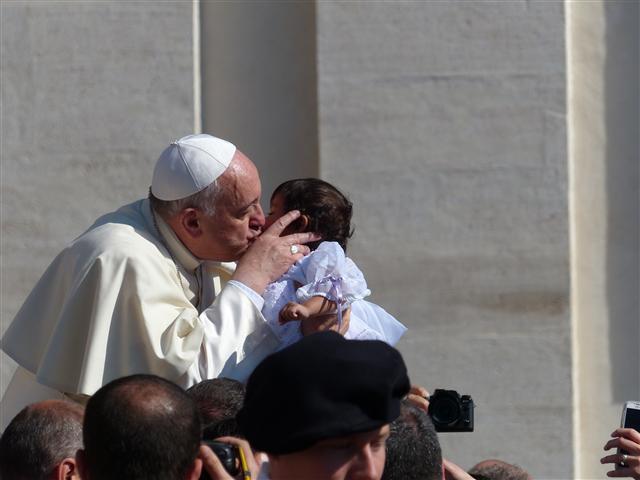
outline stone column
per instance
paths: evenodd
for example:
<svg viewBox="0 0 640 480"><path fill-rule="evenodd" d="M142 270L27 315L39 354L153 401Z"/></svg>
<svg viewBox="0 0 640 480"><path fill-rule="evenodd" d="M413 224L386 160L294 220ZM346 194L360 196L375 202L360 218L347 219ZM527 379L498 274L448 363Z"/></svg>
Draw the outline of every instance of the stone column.
<svg viewBox="0 0 640 480"><path fill-rule="evenodd" d="M623 402L640 399L640 256L639 146L638 142L640 101L639 94L639 2L617 1L592 1L568 3L570 90L572 253L572 303L575 349L575 414L576 478L604 478L606 470L598 461L605 454L602 449L612 431L619 425Z"/></svg>
<svg viewBox="0 0 640 480"><path fill-rule="evenodd" d="M317 2L320 174L349 193L354 204L355 234L349 253L364 272L373 292L372 298L409 326L409 332L399 346L408 362L411 378L429 389L448 388L473 395L477 405L475 434L441 434L445 454L467 468L483 458L497 457L522 465L537 478L571 478L573 472L571 335L569 303L570 270L567 168L566 45L564 3L542 2Z"/></svg>

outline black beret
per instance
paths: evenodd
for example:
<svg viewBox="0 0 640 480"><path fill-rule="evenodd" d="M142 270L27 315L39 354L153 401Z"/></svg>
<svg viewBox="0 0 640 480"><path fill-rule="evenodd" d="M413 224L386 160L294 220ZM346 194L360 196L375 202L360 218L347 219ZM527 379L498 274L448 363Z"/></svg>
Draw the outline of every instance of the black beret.
<svg viewBox="0 0 640 480"><path fill-rule="evenodd" d="M364 340L347 340L335 332L322 332L305 337L298 342L266 358L255 370L248 380L244 405L237 417L240 428L253 448L272 454L285 454L303 450L322 440L376 429L395 420L400 413L400 400L408 393L410 386L405 364L399 352L382 341Z"/></svg>

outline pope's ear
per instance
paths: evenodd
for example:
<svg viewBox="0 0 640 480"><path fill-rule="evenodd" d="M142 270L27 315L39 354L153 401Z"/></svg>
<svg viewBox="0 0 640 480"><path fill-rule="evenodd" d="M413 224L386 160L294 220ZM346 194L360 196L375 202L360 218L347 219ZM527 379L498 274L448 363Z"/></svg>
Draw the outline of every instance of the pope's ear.
<svg viewBox="0 0 640 480"><path fill-rule="evenodd" d="M187 233L192 237L199 237L202 233L200 225L200 213L197 209L193 208L185 208L180 214L180 224L183 230Z"/></svg>

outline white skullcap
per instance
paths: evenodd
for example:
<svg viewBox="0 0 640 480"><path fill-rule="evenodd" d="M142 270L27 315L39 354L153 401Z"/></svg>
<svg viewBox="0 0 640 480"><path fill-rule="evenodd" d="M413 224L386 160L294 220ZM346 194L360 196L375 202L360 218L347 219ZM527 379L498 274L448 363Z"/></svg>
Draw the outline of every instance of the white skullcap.
<svg viewBox="0 0 640 480"><path fill-rule="evenodd" d="M236 147L231 143L207 134L198 134L186 136L170 144L161 154L154 169L151 190L152 194L160 200L169 201L182 199L192 195L204 189L222 175L229 165L236 151Z"/></svg>

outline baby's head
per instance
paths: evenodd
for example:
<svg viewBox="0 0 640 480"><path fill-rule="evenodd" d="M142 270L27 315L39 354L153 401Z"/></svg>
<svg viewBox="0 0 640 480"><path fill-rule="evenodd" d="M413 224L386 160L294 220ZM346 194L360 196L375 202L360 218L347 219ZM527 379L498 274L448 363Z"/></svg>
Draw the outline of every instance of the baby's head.
<svg viewBox="0 0 640 480"><path fill-rule="evenodd" d="M293 210L299 210L302 216L288 227L284 233L315 232L322 236L322 241L334 241L339 243L346 252L347 241L353 233L351 228L352 204L340 191L330 184L322 180L313 178L291 180L283 183L276 188L272 195L270 209L265 228L270 225L287 212ZM313 250L317 248L320 241L306 244Z"/></svg>

